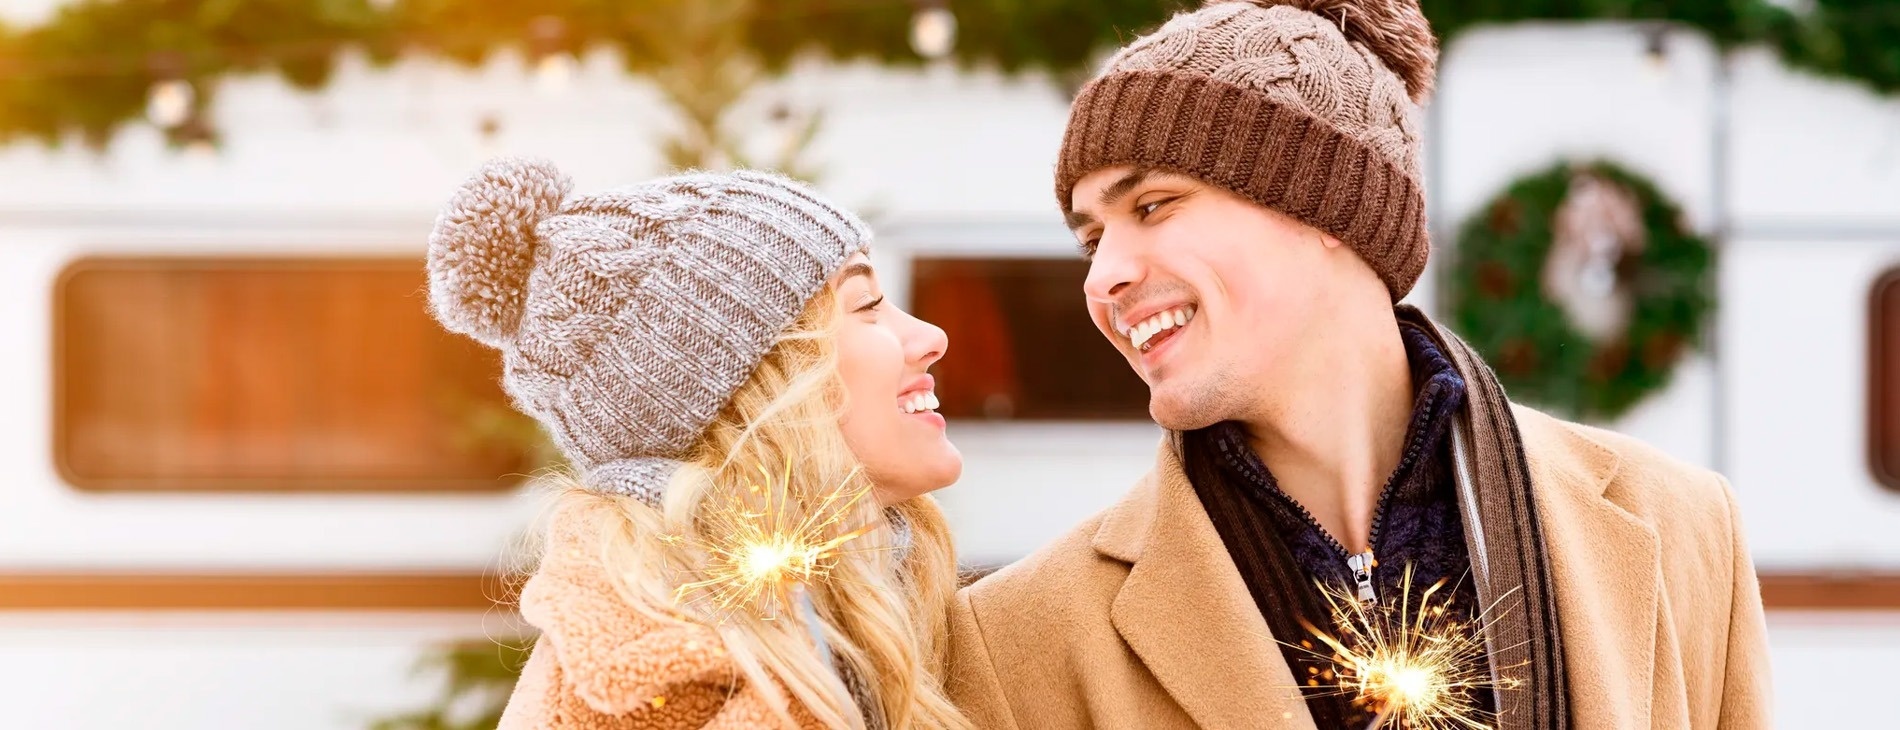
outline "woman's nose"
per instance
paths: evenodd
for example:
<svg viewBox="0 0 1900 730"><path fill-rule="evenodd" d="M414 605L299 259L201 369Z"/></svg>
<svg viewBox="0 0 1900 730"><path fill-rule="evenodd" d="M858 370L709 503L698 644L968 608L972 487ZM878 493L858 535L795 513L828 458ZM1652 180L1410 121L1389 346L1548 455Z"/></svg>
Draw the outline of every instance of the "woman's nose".
<svg viewBox="0 0 1900 730"><path fill-rule="evenodd" d="M947 333L939 327L906 312L905 316L912 322L906 345L908 359L917 362L927 367L943 357L948 347Z"/></svg>

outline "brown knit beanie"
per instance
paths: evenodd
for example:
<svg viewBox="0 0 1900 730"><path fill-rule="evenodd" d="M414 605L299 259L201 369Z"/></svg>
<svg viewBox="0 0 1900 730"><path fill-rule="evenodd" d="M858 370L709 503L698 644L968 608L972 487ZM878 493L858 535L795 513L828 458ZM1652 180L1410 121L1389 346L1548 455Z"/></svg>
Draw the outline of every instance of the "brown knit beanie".
<svg viewBox="0 0 1900 730"><path fill-rule="evenodd" d="M1187 174L1291 216L1345 242L1374 268L1396 302L1410 290L1425 266L1429 243L1418 157L1418 105L1430 95L1439 48L1416 0L1213 0L1199 10L1178 15L1154 33L1136 40L1111 58L1102 74L1085 86L1073 103L1056 173L1058 204L1071 211L1071 192L1079 179L1106 166L1133 165Z"/></svg>

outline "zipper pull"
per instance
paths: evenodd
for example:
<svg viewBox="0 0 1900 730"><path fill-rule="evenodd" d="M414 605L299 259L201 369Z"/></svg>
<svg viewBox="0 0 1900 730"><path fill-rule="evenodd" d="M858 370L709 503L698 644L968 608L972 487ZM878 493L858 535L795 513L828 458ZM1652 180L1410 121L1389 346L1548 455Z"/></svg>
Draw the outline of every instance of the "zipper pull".
<svg viewBox="0 0 1900 730"><path fill-rule="evenodd" d="M1377 564L1373 551L1369 550L1364 553L1347 557L1347 563L1357 587L1357 598L1363 602L1371 602L1376 601L1376 595L1372 581L1372 570Z"/></svg>

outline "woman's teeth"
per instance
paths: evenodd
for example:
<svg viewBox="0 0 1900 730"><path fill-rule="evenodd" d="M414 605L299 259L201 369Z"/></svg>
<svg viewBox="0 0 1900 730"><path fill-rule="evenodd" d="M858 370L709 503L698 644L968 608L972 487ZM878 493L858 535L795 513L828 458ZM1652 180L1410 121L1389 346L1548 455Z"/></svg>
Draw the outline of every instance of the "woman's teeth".
<svg viewBox="0 0 1900 730"><path fill-rule="evenodd" d="M1183 306L1161 312L1136 325L1125 334L1135 349L1145 352L1148 344L1156 335L1185 325L1194 318L1195 310L1192 306Z"/></svg>
<svg viewBox="0 0 1900 730"><path fill-rule="evenodd" d="M933 392L926 392L914 396L900 404L901 410L907 414L936 410L940 404Z"/></svg>

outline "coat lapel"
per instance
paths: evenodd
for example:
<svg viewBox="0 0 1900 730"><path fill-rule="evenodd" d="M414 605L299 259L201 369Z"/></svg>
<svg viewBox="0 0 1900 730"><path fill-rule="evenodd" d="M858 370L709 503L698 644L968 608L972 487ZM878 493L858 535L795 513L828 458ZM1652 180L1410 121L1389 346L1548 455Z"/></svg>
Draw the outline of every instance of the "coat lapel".
<svg viewBox="0 0 1900 730"><path fill-rule="evenodd" d="M1130 571L1111 607L1111 621L1124 640L1174 700L1203 728L1314 728L1314 724L1279 648L1182 469L1172 436L1162 443L1155 468L1123 501L1110 510L1092 542L1100 553L1132 564Z"/></svg>
<svg viewBox="0 0 1900 730"><path fill-rule="evenodd" d="M1615 451L1534 411L1518 407L1515 411L1534 481L1538 512L1545 530L1563 641L1573 727L1649 727L1660 580L1659 538L1653 529L1617 504L1609 488L1621 460Z"/></svg>

